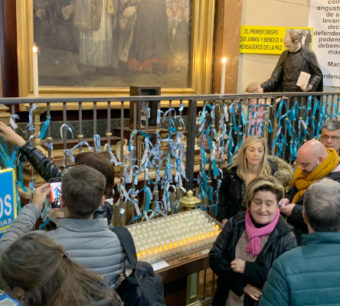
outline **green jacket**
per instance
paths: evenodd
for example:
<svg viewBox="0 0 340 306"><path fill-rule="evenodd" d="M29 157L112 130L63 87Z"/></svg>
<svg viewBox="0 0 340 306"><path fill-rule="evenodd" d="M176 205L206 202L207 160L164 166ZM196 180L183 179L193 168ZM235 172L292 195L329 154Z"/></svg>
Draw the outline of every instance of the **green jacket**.
<svg viewBox="0 0 340 306"><path fill-rule="evenodd" d="M264 287L262 296L260 302L261 306L272 305L340 305L340 232L319 232L302 236L305 245L286 252L275 261L269 273L268 279Z"/></svg>

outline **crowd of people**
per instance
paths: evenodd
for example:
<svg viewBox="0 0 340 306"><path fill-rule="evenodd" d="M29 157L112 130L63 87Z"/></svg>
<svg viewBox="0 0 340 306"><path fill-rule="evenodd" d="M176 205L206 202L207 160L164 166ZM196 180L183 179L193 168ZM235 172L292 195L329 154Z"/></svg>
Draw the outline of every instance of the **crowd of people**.
<svg viewBox="0 0 340 306"><path fill-rule="evenodd" d="M310 301L322 300L322 294L329 291L330 281L338 278L329 278L330 271L336 271L338 234L340 227L340 170L339 163L340 135L340 121L332 120L323 124L319 140L313 139L306 142L299 148L294 172L289 164L277 157L269 156L266 140L259 136L248 136L225 172L219 193L218 219L223 222L223 229L214 244L209 255L210 268L219 276L213 305L273 305L274 301L281 300L280 305L301 305L306 291L315 286L322 293L309 296ZM18 146L20 151L44 179L48 180L53 177L61 177L62 184L60 208L51 210L51 217L57 228L47 231L32 231L49 193L49 184L44 184L35 189L31 203L25 205L16 219L0 240L0 287L13 297L23 302L23 305L66 305L72 302L87 305L121 305L114 289L123 267L124 255L119 239L108 227L112 215L103 210L105 199L111 196L114 176L113 166L107 158L92 152L80 153L76 158L76 164L64 173L29 142L25 140L9 127L0 122L0 136L10 143ZM82 294L74 296L73 290L63 290L63 294L53 294L59 292L59 282L69 282ZM336 285L327 299L334 303L340 300ZM322 282L312 275L322 270ZM297 258L298 264L293 267L289 264L292 257ZM37 283L27 283L32 277ZM304 261L312 263L305 266ZM91 288L90 294L86 288Z"/></svg>
<svg viewBox="0 0 340 306"><path fill-rule="evenodd" d="M22 288L19 279L17 287L23 289L23 294L13 294L13 287L16 283L9 284L5 274L0 275L0 287L5 289L13 297L23 301L23 305L88 305L84 301L88 300L90 305L120 305L120 300L115 296L103 303L101 294L105 294L107 285L113 293L123 269L124 254L119 240L116 234L109 229L108 225L111 221L112 213L112 206L105 204L105 199L112 195L114 176L114 169L109 160L102 155L90 152L80 153L76 158L76 165L64 173L49 159L44 156L42 152L33 146L30 142L25 140L9 127L0 122L0 134L6 141L19 147L21 153L26 157L41 176L46 180L57 177L61 177L62 188L61 186L60 208L50 209L50 217L56 228L49 231L34 231L50 238L62 248L67 256L67 261L73 260L78 264L92 272L87 278L100 274L100 284L94 278L91 286L87 288L88 280L80 283L84 291L89 290L94 286L98 287L98 296L91 297L85 296L80 298L72 303L73 296L64 296L70 302L66 303L57 296L44 296L44 301L33 303L30 296L33 290L38 290L35 294L49 294L50 290L45 292L42 286L40 291L36 288L26 287ZM0 240L0 250L5 250L14 246L19 247L16 242L32 232L50 192L49 184L47 183L35 188L31 203L25 205L16 219ZM33 268L21 273L28 279L35 277ZM29 241L34 240L37 245L42 241L38 236L32 236ZM48 267L41 266L41 270L35 271L44 274ZM14 262L18 267L11 272L19 271L21 262ZM44 276L43 281L47 281L49 276L53 278L53 274ZM6 261L0 260L0 269L4 265ZM46 303L46 298L50 298L50 304ZM97 302L90 302L93 297ZM28 247L25 252L30 253ZM29 297L28 301L22 297ZM59 285L52 282L51 285ZM72 270L67 272L73 274ZM97 291L93 291L96 296Z"/></svg>
<svg viewBox="0 0 340 306"><path fill-rule="evenodd" d="M217 219L222 223L223 228L209 254L209 265L218 276L218 284L212 305L315 305L340 303L340 279L338 271L338 257L340 253L340 171L339 159L340 139L340 121L332 120L323 124L319 138L306 141L298 150L294 169L282 159L268 155L267 140L255 134L246 138L224 173L219 192ZM8 126L0 122L0 136L9 143L18 146L20 152L46 181L58 177L62 180L60 208L51 209L50 216L56 227L48 231L33 230L50 191L48 183L35 188L30 204L25 205L14 222L3 235L0 241L0 288L24 305L122 305L115 291L123 270L125 255L118 237L109 227L112 217L112 208L105 200L113 195L114 168L107 158L100 154L90 152L78 154L74 166L63 172L28 141L26 141ZM270 80L256 86L256 92L269 91L280 85L285 91L317 91L322 87L322 79L314 54L304 46L291 30L285 37L286 51L282 54ZM311 75L309 83L304 87L295 87L300 70L296 69L296 62Z"/></svg>
<svg viewBox="0 0 340 306"><path fill-rule="evenodd" d="M294 173L286 162L277 160L275 164L267 154L267 146L265 140L258 136L250 136L246 139L233 160L231 165L225 172L220 191L218 218L225 224L210 253L210 266L218 276L218 284L213 305L281 305L322 305L326 301L330 304L339 304L340 300L338 284L340 279L336 275L339 246L340 212L340 179L339 175L340 121L332 120L325 123L321 128L320 141L313 139L306 142L298 149ZM311 295L307 294L311 289L315 289Z"/></svg>

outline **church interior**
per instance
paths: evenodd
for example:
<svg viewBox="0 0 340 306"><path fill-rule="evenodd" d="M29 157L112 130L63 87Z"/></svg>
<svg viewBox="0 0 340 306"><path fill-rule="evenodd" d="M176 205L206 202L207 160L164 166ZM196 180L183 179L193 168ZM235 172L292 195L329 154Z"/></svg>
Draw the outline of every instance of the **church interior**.
<svg viewBox="0 0 340 306"><path fill-rule="evenodd" d="M284 160L278 167L288 171L288 177L280 178L285 190L289 190L299 148L313 138L319 139L326 121L338 119L340 79L336 61L340 56L330 53L328 60L322 45L321 28L311 22L313 5L308 0L56 0L0 0L0 121L13 129L20 139L30 142L62 172L77 164L77 155L90 151L106 157L114 169L111 194L106 201L111 211L109 223L110 228L126 226L132 235L138 260L151 263L155 272L163 278L165 305L211 305L219 279L209 265L209 253L224 227L223 218L219 218L219 204L225 171L230 168L247 137L265 138L265 156ZM284 38L290 30L299 31L303 48L310 48L315 52L320 65L322 90L263 90L263 83L270 78L285 48ZM13 169L14 195L12 219L1 218L0 236L4 234L24 207L30 203L35 189L48 181L31 158L26 156L18 142L10 142L0 133L0 170L7 175L6 169ZM47 204L34 228L49 231L49 208ZM329 18L328 30L337 29L337 22ZM308 73L307 83L313 78L314 70ZM340 50L337 46L328 50Z"/></svg>

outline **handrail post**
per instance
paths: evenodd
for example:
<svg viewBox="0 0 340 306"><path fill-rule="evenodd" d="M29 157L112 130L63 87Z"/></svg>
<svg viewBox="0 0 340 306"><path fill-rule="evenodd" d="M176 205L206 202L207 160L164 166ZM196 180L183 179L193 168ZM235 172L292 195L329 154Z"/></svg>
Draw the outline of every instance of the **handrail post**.
<svg viewBox="0 0 340 306"><path fill-rule="evenodd" d="M185 182L185 188L188 190L193 188L194 173L195 147L196 126L197 106L197 100L189 100L189 108L187 125L188 125L187 135L187 139L186 162L186 176L188 180L188 181Z"/></svg>

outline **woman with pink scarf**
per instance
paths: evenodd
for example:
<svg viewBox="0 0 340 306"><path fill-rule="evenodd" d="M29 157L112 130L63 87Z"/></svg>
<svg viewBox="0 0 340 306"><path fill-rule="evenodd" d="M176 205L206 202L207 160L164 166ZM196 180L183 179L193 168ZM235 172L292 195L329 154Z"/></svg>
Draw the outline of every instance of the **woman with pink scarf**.
<svg viewBox="0 0 340 306"><path fill-rule="evenodd" d="M288 225L280 213L278 204L284 193L284 188L275 177L270 176L265 178L258 177L248 184L244 200L247 206L247 211L240 213L229 219L215 242L210 254L209 259L210 266L214 272L218 275L218 283L216 292L214 298L213 305L256 305L260 298L262 293L262 289L274 260L283 253L297 246L295 237L292 230L292 226Z"/></svg>

